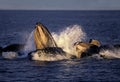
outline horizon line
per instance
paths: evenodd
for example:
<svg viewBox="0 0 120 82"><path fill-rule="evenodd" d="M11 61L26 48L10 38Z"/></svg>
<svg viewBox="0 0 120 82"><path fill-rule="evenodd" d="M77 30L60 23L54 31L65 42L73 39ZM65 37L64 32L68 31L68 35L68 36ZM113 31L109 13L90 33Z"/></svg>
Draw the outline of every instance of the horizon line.
<svg viewBox="0 0 120 82"><path fill-rule="evenodd" d="M27 11L120 11L120 9L73 9L75 10L71 9L0 9L1 10L13 10L18 11L16 10Z"/></svg>

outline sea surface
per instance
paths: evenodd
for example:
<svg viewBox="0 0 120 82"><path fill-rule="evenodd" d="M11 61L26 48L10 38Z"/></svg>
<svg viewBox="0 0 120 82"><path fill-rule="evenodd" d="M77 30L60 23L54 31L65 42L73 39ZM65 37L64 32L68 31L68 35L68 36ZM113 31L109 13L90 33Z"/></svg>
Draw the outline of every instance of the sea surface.
<svg viewBox="0 0 120 82"><path fill-rule="evenodd" d="M4 47L8 45L16 43L20 43L25 44L32 31L34 30L36 22L40 22L44 24L50 31L51 33L53 32L57 34L61 33L62 32L67 28L72 28L76 25L81 28L85 35L84 41L88 42L90 38L91 39L96 39L100 41L102 45L109 45L120 44L120 11L42 11L12 10L0 10L0 47ZM0 82L69 82L94 81L112 81L110 82L116 81L120 81L120 50L119 50L114 53L109 55L115 55L117 52L118 58L111 59L107 59L92 57L88 57L80 59L75 59L56 61L45 62L39 61L32 61L25 58L23 59L19 59L9 60L0 58ZM67 42L63 44L69 43L71 42L65 41ZM70 38L74 40L74 37ZM70 37L65 36L68 38Z"/></svg>

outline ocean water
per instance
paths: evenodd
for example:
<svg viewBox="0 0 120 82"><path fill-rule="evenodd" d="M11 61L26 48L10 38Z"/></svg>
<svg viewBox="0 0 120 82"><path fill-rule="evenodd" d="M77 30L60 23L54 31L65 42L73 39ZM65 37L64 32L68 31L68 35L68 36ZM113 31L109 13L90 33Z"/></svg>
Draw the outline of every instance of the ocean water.
<svg viewBox="0 0 120 82"><path fill-rule="evenodd" d="M29 38L31 34L35 27L36 22L42 22L50 31L53 35L58 44L62 46L66 51L70 52L73 42L78 41L76 40L85 41L89 42L89 39L96 39L100 41L102 45L106 45L105 44L109 45L120 44L120 35L119 37L120 29L120 11L18 11L4 10L0 10L0 46L4 47L10 44L16 43L20 43L25 44L29 41L31 41ZM8 81L15 82L34 82L32 81L41 82L70 82L91 81L120 81L120 51L119 49L113 52L111 51L100 52L102 53L110 55L111 55L117 58L113 59L106 59L95 57L88 57L81 59L76 59L57 61L46 62L36 61L31 61L27 59L21 59L7 60L0 58L0 81L3 82L10 82ZM63 42L61 45L61 37ZM30 42L29 43L28 45L33 44ZM63 41L63 37L64 39L66 41Z"/></svg>

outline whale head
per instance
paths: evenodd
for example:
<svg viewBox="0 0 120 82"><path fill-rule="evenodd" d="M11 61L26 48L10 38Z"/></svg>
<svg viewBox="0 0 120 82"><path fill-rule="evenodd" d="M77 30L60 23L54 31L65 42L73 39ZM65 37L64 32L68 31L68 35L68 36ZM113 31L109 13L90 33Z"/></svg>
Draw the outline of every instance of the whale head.
<svg viewBox="0 0 120 82"><path fill-rule="evenodd" d="M36 49L42 49L48 47L57 47L57 45L54 39L49 31L42 23L39 22L37 23L36 24L34 32L34 40L36 47Z"/></svg>
<svg viewBox="0 0 120 82"><path fill-rule="evenodd" d="M91 56L93 54L99 53L100 42L97 40L93 40L91 39L89 43L83 42L78 42L74 44L74 46L76 50L76 56L79 58L87 56Z"/></svg>

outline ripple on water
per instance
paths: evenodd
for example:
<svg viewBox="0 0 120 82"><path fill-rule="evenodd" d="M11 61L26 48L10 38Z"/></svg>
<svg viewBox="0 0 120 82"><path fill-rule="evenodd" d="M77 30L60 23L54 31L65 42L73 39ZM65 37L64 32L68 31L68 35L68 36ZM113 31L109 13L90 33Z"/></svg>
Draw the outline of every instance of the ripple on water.
<svg viewBox="0 0 120 82"><path fill-rule="evenodd" d="M9 82L9 81L16 82L36 81L38 82L41 81L51 81L49 82L57 81L61 82L77 81L75 82L82 81L116 81L120 81L120 67L119 63L120 61L119 59L109 60L101 59L103 60L92 59L86 58L84 58L80 60L79 59L71 60L67 60L52 62L40 62L36 61L22 60L0 60L0 81L4 81Z"/></svg>

